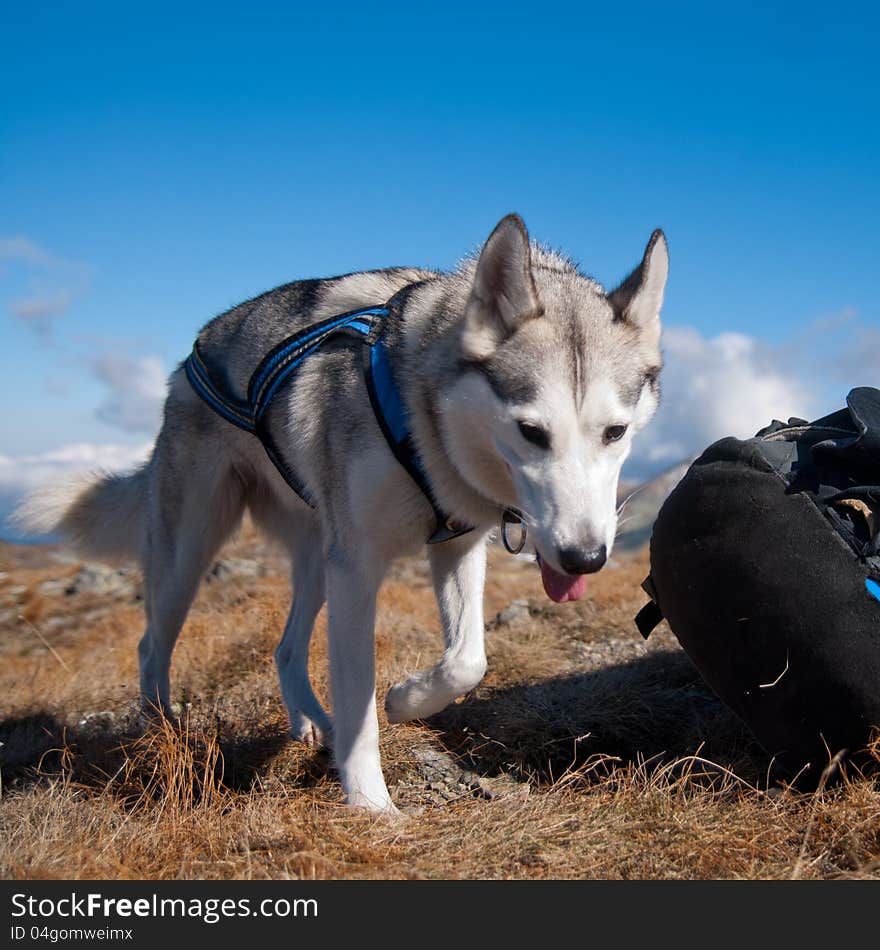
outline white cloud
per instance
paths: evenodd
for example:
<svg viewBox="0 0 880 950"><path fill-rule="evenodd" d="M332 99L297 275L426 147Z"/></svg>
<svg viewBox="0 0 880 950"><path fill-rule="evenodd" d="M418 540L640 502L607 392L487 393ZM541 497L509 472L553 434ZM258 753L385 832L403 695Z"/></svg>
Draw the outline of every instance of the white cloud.
<svg viewBox="0 0 880 950"><path fill-rule="evenodd" d="M27 237L18 235L9 237L0 237L0 262L7 261L26 263L32 266L47 267L54 263L54 257Z"/></svg>
<svg viewBox="0 0 880 950"><path fill-rule="evenodd" d="M867 386L880 387L880 329L866 326L857 326L853 332L839 341L835 352L831 358L831 366L837 379L851 386Z"/></svg>
<svg viewBox="0 0 880 950"><path fill-rule="evenodd" d="M97 417L108 424L128 432L154 433L159 427L167 386L166 374L161 360L156 356L132 357L116 354L104 354L94 358L91 362L92 369L96 377L109 388L109 393L96 410Z"/></svg>
<svg viewBox="0 0 880 950"><path fill-rule="evenodd" d="M15 317L31 327L41 335L45 336L50 333L54 320L64 314L69 308L73 300L73 294L68 289L11 301L9 305L10 310Z"/></svg>
<svg viewBox="0 0 880 950"><path fill-rule="evenodd" d="M645 478L700 452L711 443L724 436L749 437L772 420L798 416L809 417L815 407L813 396L799 372L799 365L782 351L741 333L725 333L709 339L690 327L669 327L664 331L663 344L665 365L661 377L662 401L654 421L636 438L627 471L629 478Z"/></svg>
<svg viewBox="0 0 880 950"><path fill-rule="evenodd" d="M115 444L73 443L49 451L15 456L0 453L0 492L19 492L28 490L47 478L60 474L93 470L120 471L137 466L147 458L152 448L152 443L146 443L135 447Z"/></svg>
<svg viewBox="0 0 880 950"><path fill-rule="evenodd" d="M0 528L5 527L2 522L22 499L27 492L46 481L67 475L98 470L116 472L131 470L146 460L152 449L152 442L136 446L109 444L75 443L44 452L14 456L0 453ZM10 531L6 531L8 537L17 537Z"/></svg>
<svg viewBox="0 0 880 950"><path fill-rule="evenodd" d="M6 300L8 308L13 316L44 338L51 335L55 321L66 313L76 298L84 292L88 284L90 269L80 262L66 260L51 253L24 235L0 237L0 277L11 272L15 280L27 288L26 296Z"/></svg>

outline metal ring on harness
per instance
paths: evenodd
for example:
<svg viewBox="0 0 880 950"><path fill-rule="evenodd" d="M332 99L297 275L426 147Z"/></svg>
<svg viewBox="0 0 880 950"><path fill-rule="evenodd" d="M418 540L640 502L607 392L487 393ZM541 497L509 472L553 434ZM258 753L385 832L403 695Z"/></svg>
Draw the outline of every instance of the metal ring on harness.
<svg viewBox="0 0 880 950"><path fill-rule="evenodd" d="M515 555L520 553L523 549L525 545L527 537L527 528L521 516L515 511L511 509L505 509L502 516L501 527L501 536L503 544L508 553ZM508 526L517 523L520 527L520 534L517 545L512 545L508 537Z"/></svg>

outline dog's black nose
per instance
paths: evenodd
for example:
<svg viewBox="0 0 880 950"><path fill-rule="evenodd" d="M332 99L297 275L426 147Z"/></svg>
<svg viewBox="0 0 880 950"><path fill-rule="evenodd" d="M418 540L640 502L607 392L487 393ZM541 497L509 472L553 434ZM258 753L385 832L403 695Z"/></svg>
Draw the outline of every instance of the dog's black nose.
<svg viewBox="0 0 880 950"><path fill-rule="evenodd" d="M569 548L558 551L559 564L565 572L572 575L577 575L593 573L601 569L607 560L607 550L604 544L599 547L591 550L585 550L578 548Z"/></svg>

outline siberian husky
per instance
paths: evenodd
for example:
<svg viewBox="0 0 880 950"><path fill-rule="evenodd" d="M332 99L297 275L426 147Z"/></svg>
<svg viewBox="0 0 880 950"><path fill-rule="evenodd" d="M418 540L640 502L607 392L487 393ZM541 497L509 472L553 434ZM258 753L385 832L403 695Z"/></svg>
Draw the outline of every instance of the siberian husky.
<svg viewBox="0 0 880 950"><path fill-rule="evenodd" d="M433 534L428 555L446 643L438 665L390 688L384 706L392 723L428 717L477 685L486 671L482 601L488 536L503 521L520 519L536 552L547 594L558 603L584 596L585 576L602 568L616 539L618 477L634 436L657 410L660 367L660 313L668 269L665 235L655 230L638 267L610 293L565 258L531 242L521 217L511 214L500 221L479 253L449 274L405 267L290 283L244 303L208 322L197 341L202 373L231 406L247 407L255 366L269 367L285 353L281 340L344 314L368 313L405 413L407 450L423 474L420 485L395 452L368 385L363 342L339 333L306 355L265 406L257 434L210 402L185 363L171 375L163 423L150 461L129 476L96 474L87 481L43 490L25 504L20 519L38 531L59 531L92 557L140 559L144 567L147 626L139 647L141 697L146 708L170 711L169 673L172 651L200 579L218 548L248 509L256 524L285 543L294 565L292 608L275 655L281 688L295 739L330 746L348 803L374 810L395 811L380 765L374 667L374 622L378 588L392 559L419 551ZM312 690L307 671L313 621L327 599L333 724Z"/></svg>

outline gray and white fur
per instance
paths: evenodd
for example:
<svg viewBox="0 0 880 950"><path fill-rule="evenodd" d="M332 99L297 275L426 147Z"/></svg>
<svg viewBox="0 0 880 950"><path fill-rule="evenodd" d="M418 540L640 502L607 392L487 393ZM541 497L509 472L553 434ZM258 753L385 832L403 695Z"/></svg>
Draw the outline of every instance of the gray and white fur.
<svg viewBox="0 0 880 950"><path fill-rule="evenodd" d="M660 312L669 265L663 232L654 232L639 267L610 294L563 257L530 242L522 219L510 214L497 225L479 255L450 273L397 268L288 284L236 307L207 324L199 338L200 351L223 372L226 391L243 398L251 372L268 347L299 328L334 314L382 304L398 295L386 328L392 367L407 408L416 446L440 508L475 531L427 548L446 646L438 665L391 688L384 702L389 720L397 722L430 716L479 683L486 669L482 602L488 537L508 507L522 511L551 595L562 600L580 596L579 577L601 567L615 542L617 481L633 437L657 409L660 365ZM294 738L331 745L348 803L374 810L394 811L380 765L374 667L374 627L377 593L392 559L420 551L435 524L431 505L391 453L374 416L364 384L358 342L333 342L307 360L269 410L269 431L318 506L312 510L289 489L254 437L221 419L194 393L180 367L171 375L161 431L149 462L129 476L95 475L88 481L40 490L19 511L19 520L35 530L60 532L92 557L139 558L144 568L147 627L139 646L141 696L144 707L170 711L169 671L172 651L202 575L247 508L257 525L284 543L293 561L293 604L275 658ZM313 621L327 599L333 722L317 700L307 674Z"/></svg>

